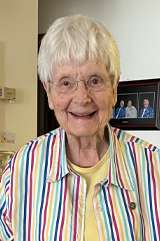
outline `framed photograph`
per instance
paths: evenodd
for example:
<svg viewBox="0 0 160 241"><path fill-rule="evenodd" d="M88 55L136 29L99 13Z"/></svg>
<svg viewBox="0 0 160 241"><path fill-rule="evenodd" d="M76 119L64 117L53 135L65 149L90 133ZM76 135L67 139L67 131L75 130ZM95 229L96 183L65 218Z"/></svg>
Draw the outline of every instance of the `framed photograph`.
<svg viewBox="0 0 160 241"><path fill-rule="evenodd" d="M160 130L160 78L158 79L141 80L129 81L125 81L119 82L117 93L117 104L113 109L111 118L110 123L112 126L127 130Z"/></svg>

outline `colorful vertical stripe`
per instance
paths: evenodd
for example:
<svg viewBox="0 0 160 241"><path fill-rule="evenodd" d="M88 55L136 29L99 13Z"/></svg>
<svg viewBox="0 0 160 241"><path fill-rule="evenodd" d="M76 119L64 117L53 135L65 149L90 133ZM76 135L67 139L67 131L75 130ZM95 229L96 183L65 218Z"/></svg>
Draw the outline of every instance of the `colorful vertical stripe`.
<svg viewBox="0 0 160 241"><path fill-rule="evenodd" d="M64 129L60 128L30 142L18 151L8 164L3 174L0 178L0 240L31 241L84 241L84 236L86 188L85 180L67 166L65 147L65 134ZM160 240L160 150L154 146L121 130L108 126L110 141L110 158L109 173L103 181L95 186L95 192L93 198L93 203L99 236L100 241L142 241ZM135 209L130 209L130 202L136 205Z"/></svg>

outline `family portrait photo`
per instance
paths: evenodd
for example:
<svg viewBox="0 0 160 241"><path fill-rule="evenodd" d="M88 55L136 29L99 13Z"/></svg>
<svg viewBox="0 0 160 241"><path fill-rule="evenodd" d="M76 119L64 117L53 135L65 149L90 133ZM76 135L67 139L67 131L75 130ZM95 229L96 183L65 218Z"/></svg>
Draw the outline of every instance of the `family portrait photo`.
<svg viewBox="0 0 160 241"><path fill-rule="evenodd" d="M154 116L154 111L155 93L153 92L147 92L143 93L134 93L118 94L117 99L117 103L115 107L115 111L113 117L114 118L153 118Z"/></svg>
<svg viewBox="0 0 160 241"><path fill-rule="evenodd" d="M118 86L117 93L117 102L115 106L112 111L110 122L113 126L120 128L133 130L138 129L136 130L155 129L160 129L160 97L159 99L160 93L160 79L152 79L150 80L142 80L124 81L120 81Z"/></svg>

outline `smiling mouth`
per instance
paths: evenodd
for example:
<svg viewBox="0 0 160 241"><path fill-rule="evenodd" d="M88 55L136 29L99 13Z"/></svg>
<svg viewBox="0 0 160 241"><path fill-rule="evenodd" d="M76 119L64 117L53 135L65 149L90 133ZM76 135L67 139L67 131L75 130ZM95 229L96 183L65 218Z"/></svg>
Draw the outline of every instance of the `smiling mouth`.
<svg viewBox="0 0 160 241"><path fill-rule="evenodd" d="M81 117L87 117L88 118L92 116L97 112L95 111L89 114L83 114L70 112L68 112L74 116L79 117L83 118Z"/></svg>

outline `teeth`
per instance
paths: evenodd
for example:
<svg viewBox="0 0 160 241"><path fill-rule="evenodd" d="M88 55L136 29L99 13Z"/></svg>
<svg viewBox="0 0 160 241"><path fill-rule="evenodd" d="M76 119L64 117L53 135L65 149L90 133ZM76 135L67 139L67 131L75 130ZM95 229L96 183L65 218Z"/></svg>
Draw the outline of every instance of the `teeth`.
<svg viewBox="0 0 160 241"><path fill-rule="evenodd" d="M92 116L95 112L91 113L92 114L80 115L76 114L71 112L73 115L81 117L88 117Z"/></svg>
<svg viewBox="0 0 160 241"><path fill-rule="evenodd" d="M90 116L90 114L88 115L79 115L72 113L73 115L81 117L85 117Z"/></svg>

